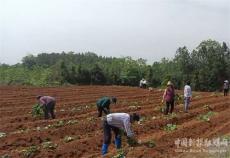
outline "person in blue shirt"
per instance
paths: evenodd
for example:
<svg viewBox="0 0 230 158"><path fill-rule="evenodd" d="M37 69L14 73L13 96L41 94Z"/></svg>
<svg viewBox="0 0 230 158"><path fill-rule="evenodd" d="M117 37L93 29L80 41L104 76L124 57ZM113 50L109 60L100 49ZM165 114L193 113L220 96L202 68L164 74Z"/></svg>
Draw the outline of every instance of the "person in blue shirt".
<svg viewBox="0 0 230 158"><path fill-rule="evenodd" d="M102 116L102 112L104 112L106 115L110 113L110 104L112 103L116 104L117 100L117 98L115 97L103 97L99 99L96 103L98 111L98 117L101 117Z"/></svg>

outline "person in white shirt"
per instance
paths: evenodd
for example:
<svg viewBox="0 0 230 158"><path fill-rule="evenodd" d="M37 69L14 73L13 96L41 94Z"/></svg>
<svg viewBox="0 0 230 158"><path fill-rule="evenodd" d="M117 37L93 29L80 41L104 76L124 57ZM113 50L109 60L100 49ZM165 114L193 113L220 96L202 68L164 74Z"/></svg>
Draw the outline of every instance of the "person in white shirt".
<svg viewBox="0 0 230 158"><path fill-rule="evenodd" d="M224 96L227 96L228 95L229 87L229 82L230 81L226 80L225 79L223 88L224 90Z"/></svg>
<svg viewBox="0 0 230 158"><path fill-rule="evenodd" d="M135 140L134 135L134 134L131 129L131 123L133 123L140 120L140 116L138 114L134 113L131 115L130 115L126 113L112 113L107 115L103 121L103 126L104 138L102 148L102 155L105 155L108 151L109 144L111 143L111 130L114 132L115 136L115 144L117 149L121 148L121 138L120 129L124 130L126 132L128 139L130 139Z"/></svg>
<svg viewBox="0 0 230 158"><path fill-rule="evenodd" d="M142 88L144 79L142 78L139 83L139 87Z"/></svg>
<svg viewBox="0 0 230 158"><path fill-rule="evenodd" d="M144 88L144 90L147 86L147 82L143 77L141 81L140 79L140 83L139 86L140 88Z"/></svg>
<svg viewBox="0 0 230 158"><path fill-rule="evenodd" d="M184 88L184 110L187 114L188 110L188 108L189 108L192 97L192 93L190 85L190 81L187 81L187 82Z"/></svg>

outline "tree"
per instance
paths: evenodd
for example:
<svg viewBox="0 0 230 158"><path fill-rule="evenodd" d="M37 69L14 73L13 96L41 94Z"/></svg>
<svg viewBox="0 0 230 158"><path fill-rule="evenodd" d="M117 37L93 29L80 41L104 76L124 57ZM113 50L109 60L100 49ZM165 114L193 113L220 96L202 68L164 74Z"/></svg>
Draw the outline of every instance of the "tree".
<svg viewBox="0 0 230 158"><path fill-rule="evenodd" d="M98 65L99 64L95 64L95 65L91 71L91 84L102 84L106 83L106 79L104 74L102 70Z"/></svg>
<svg viewBox="0 0 230 158"><path fill-rule="evenodd" d="M34 68L32 67L36 65L36 58L31 54L29 55L28 55L24 57L23 56L22 62L24 66L30 69Z"/></svg>
<svg viewBox="0 0 230 158"><path fill-rule="evenodd" d="M186 46L182 47L179 47L176 52L174 59L175 64L177 68L178 74L177 72L178 76L181 76L181 79L180 85L182 84L181 82L186 81L191 79L192 75L193 68L191 58L188 50Z"/></svg>
<svg viewBox="0 0 230 158"><path fill-rule="evenodd" d="M220 43L216 41L210 40L206 40L208 41L202 41L198 47L197 48L197 49L192 52L192 59L194 63L195 67L194 75L193 75L196 79L196 83L198 79L199 81L200 82L195 84L199 84L199 88L204 91L205 90L212 91L220 88L222 85L223 80L228 77L227 73L228 65L226 59L227 58L228 58L221 47Z"/></svg>

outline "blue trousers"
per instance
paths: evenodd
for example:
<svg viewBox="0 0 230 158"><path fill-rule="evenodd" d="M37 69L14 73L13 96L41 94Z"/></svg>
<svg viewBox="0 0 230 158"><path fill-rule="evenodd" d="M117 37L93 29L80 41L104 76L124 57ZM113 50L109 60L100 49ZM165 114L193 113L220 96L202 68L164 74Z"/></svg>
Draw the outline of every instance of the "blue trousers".
<svg viewBox="0 0 230 158"><path fill-rule="evenodd" d="M113 131L115 135L115 144L117 149L121 148L121 138L120 129L116 127L109 125L105 119L103 122L103 124L104 138L102 148L102 155L105 155L108 151L108 147L111 142L111 138L112 136L111 131Z"/></svg>

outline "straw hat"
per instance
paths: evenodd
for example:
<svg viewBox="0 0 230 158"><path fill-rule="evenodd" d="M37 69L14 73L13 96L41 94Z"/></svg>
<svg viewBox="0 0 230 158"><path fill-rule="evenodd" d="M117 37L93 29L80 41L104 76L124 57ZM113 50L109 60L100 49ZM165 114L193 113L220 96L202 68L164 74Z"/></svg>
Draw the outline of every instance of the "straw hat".
<svg viewBox="0 0 230 158"><path fill-rule="evenodd" d="M168 81L167 84L167 86L172 86L174 84L170 81Z"/></svg>
<svg viewBox="0 0 230 158"><path fill-rule="evenodd" d="M228 83L228 80L225 80L224 83Z"/></svg>

